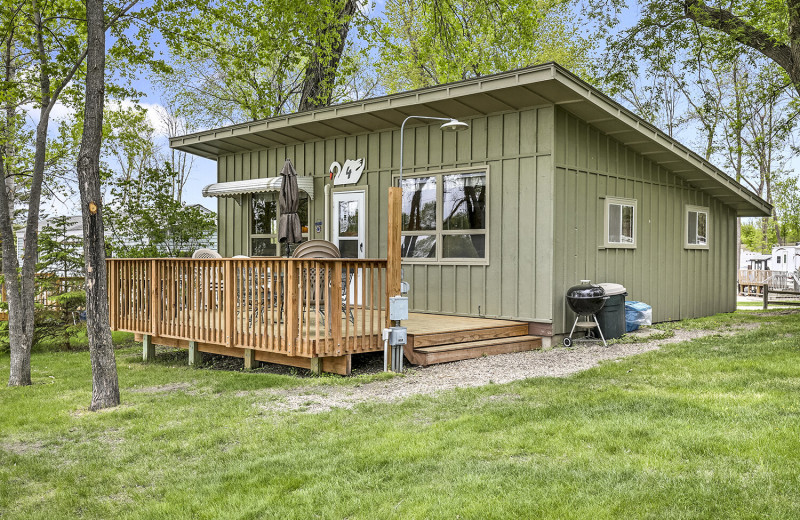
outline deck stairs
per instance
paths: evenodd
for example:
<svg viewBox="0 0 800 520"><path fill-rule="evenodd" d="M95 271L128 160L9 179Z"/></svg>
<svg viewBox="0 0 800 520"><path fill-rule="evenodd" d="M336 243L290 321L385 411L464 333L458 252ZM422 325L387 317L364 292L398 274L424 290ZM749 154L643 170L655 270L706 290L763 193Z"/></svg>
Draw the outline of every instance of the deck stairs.
<svg viewBox="0 0 800 520"><path fill-rule="evenodd" d="M423 366L434 364L477 358L484 356L539 349L542 345L542 337L528 335L528 325L524 323L513 323L506 325L444 332L420 333L416 334L409 332L408 343L404 349L406 357L410 363Z"/></svg>

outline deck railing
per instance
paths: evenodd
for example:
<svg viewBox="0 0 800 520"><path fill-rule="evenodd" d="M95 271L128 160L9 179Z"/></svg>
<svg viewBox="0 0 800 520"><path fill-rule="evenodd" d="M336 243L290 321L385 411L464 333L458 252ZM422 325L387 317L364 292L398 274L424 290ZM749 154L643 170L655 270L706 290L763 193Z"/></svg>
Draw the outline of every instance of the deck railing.
<svg viewBox="0 0 800 520"><path fill-rule="evenodd" d="M45 307L52 307L57 305L56 301L54 297L67 292L84 290L85 284L85 278L73 276L67 277L60 277L50 273L37 273L35 276L35 287L34 301L39 304ZM5 283L0 283L0 303L7 303L7 296ZM5 313L1 314L0 319L5 319Z"/></svg>
<svg viewBox="0 0 800 520"><path fill-rule="evenodd" d="M310 259L267 258L263 259L108 259L108 272L111 328L144 335L266 351L290 356L313 357L337 356L380 349L387 302L387 261L383 259Z"/></svg>
<svg viewBox="0 0 800 520"><path fill-rule="evenodd" d="M796 274L784 271L761 270L747 269L739 269L738 278L740 287L755 287L767 284L770 290L798 290L798 278Z"/></svg>

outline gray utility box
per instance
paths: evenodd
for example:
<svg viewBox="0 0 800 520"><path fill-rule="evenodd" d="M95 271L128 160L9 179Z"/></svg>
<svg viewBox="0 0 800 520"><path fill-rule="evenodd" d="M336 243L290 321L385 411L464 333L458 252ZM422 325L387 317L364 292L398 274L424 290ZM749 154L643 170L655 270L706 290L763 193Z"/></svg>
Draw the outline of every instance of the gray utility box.
<svg viewBox="0 0 800 520"><path fill-rule="evenodd" d="M408 298L401 296L389 297L389 315L391 321L399 321L408 320Z"/></svg>
<svg viewBox="0 0 800 520"><path fill-rule="evenodd" d="M395 346L400 345L407 345L407 329L404 327L392 327L388 329L388 341L389 345Z"/></svg>

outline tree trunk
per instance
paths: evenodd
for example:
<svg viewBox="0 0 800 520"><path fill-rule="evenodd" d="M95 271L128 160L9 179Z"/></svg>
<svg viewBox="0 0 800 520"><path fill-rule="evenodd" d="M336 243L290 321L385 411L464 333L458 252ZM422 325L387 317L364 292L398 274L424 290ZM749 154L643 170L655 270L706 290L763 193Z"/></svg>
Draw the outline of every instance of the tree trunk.
<svg viewBox="0 0 800 520"><path fill-rule="evenodd" d="M104 6L102 0L87 0L87 58L85 114L80 150L77 165L83 219L86 284L87 331L92 369L93 387L90 411L119 405L120 399L115 357L110 328L107 289L104 234L102 215L102 197L99 173L104 101L105 39Z"/></svg>
<svg viewBox="0 0 800 520"><path fill-rule="evenodd" d="M358 5L357 0L347 0L338 15L336 24L332 24L322 30L315 50L305 71L301 98L298 108L301 111L330 105L338 68L344 49L352 18L356 12Z"/></svg>
<svg viewBox="0 0 800 520"><path fill-rule="evenodd" d="M12 226L13 219L11 194L5 189L0 197L0 236L3 240L3 266L6 283L8 302L9 340L11 352L9 386L31 385L30 366L34 324L35 269L38 259L38 229L42 186L44 174L50 112L52 108L50 75L44 70L39 77L41 97L40 119L36 129L34 162L30 188L28 212L24 242L24 254L21 275L17 272L18 262L14 245L15 239ZM34 2L34 14L41 61L46 61L42 42L44 37L41 16Z"/></svg>
<svg viewBox="0 0 800 520"><path fill-rule="evenodd" d="M12 221L14 204L14 178L12 170L7 172L5 158L14 155L14 141L16 109L13 104L13 100L9 99L5 108L3 134L6 144L0 155L0 177L5 178L4 189L0 189L0 238L2 242L2 266L5 280L8 309L10 352L10 365L9 386L23 386L31 384L30 348L31 344L23 341L23 317L18 270L18 261ZM4 42L3 59L5 72L4 79L7 85L14 80L15 68L13 62L13 45L10 37Z"/></svg>

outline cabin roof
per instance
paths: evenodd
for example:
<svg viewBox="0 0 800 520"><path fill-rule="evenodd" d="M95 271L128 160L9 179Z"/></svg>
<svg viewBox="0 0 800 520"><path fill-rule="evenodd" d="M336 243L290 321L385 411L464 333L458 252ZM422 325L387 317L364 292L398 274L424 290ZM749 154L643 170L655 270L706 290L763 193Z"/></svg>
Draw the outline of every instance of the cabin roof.
<svg viewBox="0 0 800 520"><path fill-rule="evenodd" d="M370 132L398 129L408 115L451 117L461 119L555 103L626 146L668 169L698 189L719 199L736 210L738 216L769 216L773 207L699 155L636 115L556 63L547 64L441 85L224 127L171 138L170 147L213 160L225 155Z"/></svg>

